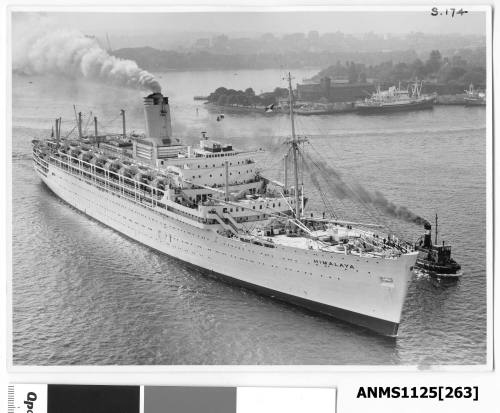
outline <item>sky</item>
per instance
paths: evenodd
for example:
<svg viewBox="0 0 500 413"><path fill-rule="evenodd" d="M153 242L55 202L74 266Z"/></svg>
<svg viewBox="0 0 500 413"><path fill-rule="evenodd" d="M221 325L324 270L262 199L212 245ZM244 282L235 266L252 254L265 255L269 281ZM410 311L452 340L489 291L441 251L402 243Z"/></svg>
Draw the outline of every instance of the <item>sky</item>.
<svg viewBox="0 0 500 413"><path fill-rule="evenodd" d="M230 12L154 13L102 13L73 12L67 13L47 13L62 25L74 27L86 32L98 35L107 32L111 35L128 35L161 32L165 33L194 32L223 33L227 34L236 33L261 33L270 32L278 34L282 33L305 32L316 30L321 33L338 31L355 34L371 32L396 34L414 32L451 34L456 33L485 35L485 12L470 12L466 14L453 17L445 15L431 16L430 9L414 12L376 11L366 12L341 11L317 12Z"/></svg>

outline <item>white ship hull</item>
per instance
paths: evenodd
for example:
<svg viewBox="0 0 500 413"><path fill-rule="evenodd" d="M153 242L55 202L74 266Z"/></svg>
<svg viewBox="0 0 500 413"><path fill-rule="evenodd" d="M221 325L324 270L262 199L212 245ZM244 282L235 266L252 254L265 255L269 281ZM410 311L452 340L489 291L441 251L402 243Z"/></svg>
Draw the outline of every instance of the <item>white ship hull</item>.
<svg viewBox="0 0 500 413"><path fill-rule="evenodd" d="M203 224L198 225L189 219L173 212L157 207L149 207L109 191L80 176L73 175L53 164L46 164L48 169L40 168L35 162L35 169L45 184L59 197L77 209L119 232L149 247L221 276L232 282L254 289L266 294L337 318L389 336L396 336L412 268L416 259L416 253L402 255L393 259L369 258L348 254L320 252L278 245L274 248L242 242L238 239L223 236Z"/></svg>

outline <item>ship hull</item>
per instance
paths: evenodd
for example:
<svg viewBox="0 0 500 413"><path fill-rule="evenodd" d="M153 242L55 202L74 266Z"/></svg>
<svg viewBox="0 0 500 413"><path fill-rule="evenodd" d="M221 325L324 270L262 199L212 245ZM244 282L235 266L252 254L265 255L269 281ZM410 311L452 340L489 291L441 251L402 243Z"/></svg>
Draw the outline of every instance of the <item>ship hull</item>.
<svg viewBox="0 0 500 413"><path fill-rule="evenodd" d="M434 103L434 99L429 99L424 101L405 104L395 104L373 105L367 105L361 104L356 107L359 114L381 114L399 112L421 110L433 109Z"/></svg>
<svg viewBox="0 0 500 413"><path fill-rule="evenodd" d="M453 262L447 265L439 265L430 260L423 258L418 258L415 267L416 269L420 269L432 276L436 277L457 278L461 276L460 269L461 271L461 266L455 262Z"/></svg>
<svg viewBox="0 0 500 413"><path fill-rule="evenodd" d="M142 205L97 186L95 179L90 181L70 173L56 165L37 159L34 166L43 181L57 196L84 213L132 239L154 249L224 278L229 282L247 287L265 294L357 325L387 336L396 336L407 289L416 256L412 254L403 255L396 259L368 259L351 255L316 252L281 246L273 248L251 244L225 237L194 223L185 217Z"/></svg>
<svg viewBox="0 0 500 413"><path fill-rule="evenodd" d="M298 307L354 325L358 326L375 333L394 338L398 335L399 323L393 322L378 318L369 316L329 305L306 299L293 295L284 293L278 290L271 289L223 274L208 270L200 266L191 264L187 262L189 266L203 273L209 274L215 278L231 285L243 287L262 295Z"/></svg>

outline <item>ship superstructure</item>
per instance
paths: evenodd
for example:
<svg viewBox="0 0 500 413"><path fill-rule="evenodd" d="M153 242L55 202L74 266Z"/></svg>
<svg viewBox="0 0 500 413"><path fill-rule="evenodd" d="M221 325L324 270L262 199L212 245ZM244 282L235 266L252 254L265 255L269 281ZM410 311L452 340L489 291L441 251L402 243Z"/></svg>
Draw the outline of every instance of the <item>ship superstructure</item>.
<svg viewBox="0 0 500 413"><path fill-rule="evenodd" d="M74 207L108 226L145 245L218 275L228 281L248 287L279 299L317 311L389 336L396 336L409 281L417 255L410 244L395 241L377 232L377 226L364 225L357 227L355 223L329 219L320 214L305 214L307 199L299 185L299 152L303 139L296 136L292 109L288 157L292 159L284 184L262 176L254 159L255 152L241 151L212 139L203 131L198 148L179 144L172 132L168 99L158 92L145 97L146 135L126 135L123 111L123 133L116 136L99 136L96 125L94 136L83 137L79 127L79 138L73 139L61 137L60 119L56 122L55 137L33 141L33 159L36 172L55 194ZM293 95L289 76L290 108L293 108Z"/></svg>

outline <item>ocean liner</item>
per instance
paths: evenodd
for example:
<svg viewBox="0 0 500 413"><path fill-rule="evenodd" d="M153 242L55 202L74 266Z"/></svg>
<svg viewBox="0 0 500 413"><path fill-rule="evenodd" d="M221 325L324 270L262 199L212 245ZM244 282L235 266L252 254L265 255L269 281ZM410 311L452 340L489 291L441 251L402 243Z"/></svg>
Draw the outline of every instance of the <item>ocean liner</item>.
<svg viewBox="0 0 500 413"><path fill-rule="evenodd" d="M387 238L372 226L325 218L324 214L305 214L306 197L299 183L299 157L304 138L296 136L293 113L290 109L291 131L289 141L284 183L260 175L255 159L255 152L241 151L212 139L203 131L199 147L191 147L179 143L172 134L169 99L157 91L144 98L146 132L144 136L126 134L123 110L123 133L115 136L98 136L96 118L94 136L82 136L81 115L78 120L78 138L72 139L61 136L61 121L57 118L54 137L33 140L33 165L40 178L57 196L82 212L121 233L147 246L191 264L230 282L245 286L275 298L322 313L388 336L396 336L411 274L418 254L409 243ZM289 76L290 108L293 108L293 93Z"/></svg>

